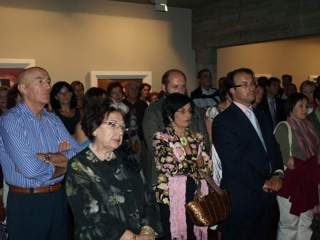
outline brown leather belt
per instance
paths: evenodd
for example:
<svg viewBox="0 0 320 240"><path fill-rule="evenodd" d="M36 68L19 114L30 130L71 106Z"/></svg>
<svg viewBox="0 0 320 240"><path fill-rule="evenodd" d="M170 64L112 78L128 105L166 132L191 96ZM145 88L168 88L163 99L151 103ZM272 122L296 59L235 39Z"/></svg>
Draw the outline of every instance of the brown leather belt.
<svg viewBox="0 0 320 240"><path fill-rule="evenodd" d="M49 186L33 188L26 188L14 186L9 185L9 191L15 193L27 194L40 193L49 193L58 191L62 186L62 184L61 183L57 183Z"/></svg>

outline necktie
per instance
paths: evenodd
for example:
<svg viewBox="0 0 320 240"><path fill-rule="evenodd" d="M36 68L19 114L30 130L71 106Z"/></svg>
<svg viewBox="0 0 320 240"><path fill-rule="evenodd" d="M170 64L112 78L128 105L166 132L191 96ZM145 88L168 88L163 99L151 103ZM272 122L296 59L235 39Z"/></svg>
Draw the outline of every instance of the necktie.
<svg viewBox="0 0 320 240"><path fill-rule="evenodd" d="M274 126L276 125L276 106L275 99L273 98L271 98L269 104L270 111L272 119Z"/></svg>
<svg viewBox="0 0 320 240"><path fill-rule="evenodd" d="M258 121L253 111L249 109L247 109L246 112L249 119L251 123L255 129L256 132L265 150L266 152L267 150L262 134L260 126Z"/></svg>

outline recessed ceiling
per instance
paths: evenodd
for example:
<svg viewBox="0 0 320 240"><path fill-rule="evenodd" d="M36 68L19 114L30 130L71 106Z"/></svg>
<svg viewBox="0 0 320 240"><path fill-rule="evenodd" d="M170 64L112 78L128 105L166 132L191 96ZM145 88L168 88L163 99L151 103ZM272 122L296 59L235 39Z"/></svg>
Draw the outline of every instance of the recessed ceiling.
<svg viewBox="0 0 320 240"><path fill-rule="evenodd" d="M190 8L190 9L205 5L206 4L212 1L208 0L167 0L167 3L168 7L173 6L173 7ZM152 4L152 1L150 0L111 0L114 1L128 2L135 3L148 4Z"/></svg>

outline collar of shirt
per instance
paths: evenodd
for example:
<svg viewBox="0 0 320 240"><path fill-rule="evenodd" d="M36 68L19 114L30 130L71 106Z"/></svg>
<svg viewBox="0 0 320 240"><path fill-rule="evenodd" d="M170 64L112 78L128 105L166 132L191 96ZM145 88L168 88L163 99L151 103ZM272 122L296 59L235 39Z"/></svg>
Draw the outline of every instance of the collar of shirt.
<svg viewBox="0 0 320 240"><path fill-rule="evenodd" d="M248 111L252 112L253 110L252 105L251 105L248 107L243 104L239 103L240 102L233 101L234 104L240 108L242 112L244 112L247 117L249 117L248 115Z"/></svg>
<svg viewBox="0 0 320 240"><path fill-rule="evenodd" d="M212 88L206 89L205 89L202 87L201 86L202 94L206 95L210 95L215 93L216 91L216 90Z"/></svg>
<svg viewBox="0 0 320 240"><path fill-rule="evenodd" d="M18 107L18 108L22 113L27 115L29 117L35 118L39 119L31 110L27 104L23 101L19 103L17 107ZM42 116L47 116L48 114L47 110L44 107L43 109Z"/></svg>

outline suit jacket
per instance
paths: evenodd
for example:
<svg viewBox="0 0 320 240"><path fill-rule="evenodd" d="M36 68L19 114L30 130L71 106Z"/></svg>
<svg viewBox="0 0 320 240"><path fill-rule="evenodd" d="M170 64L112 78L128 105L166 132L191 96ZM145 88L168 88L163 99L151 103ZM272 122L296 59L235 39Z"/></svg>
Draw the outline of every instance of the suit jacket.
<svg viewBox="0 0 320 240"><path fill-rule="evenodd" d="M163 122L162 113L162 106L165 96L158 101L152 104L146 109L142 125L143 126L144 142L145 142L144 149L142 160L142 166L147 182L155 186L157 179L156 167L153 149L153 135L157 132L162 131L165 127ZM204 111L197 107L195 107L191 122L190 129L193 132L197 132L203 135L206 148L209 152L210 147L209 138L205 123L205 115Z"/></svg>
<svg viewBox="0 0 320 240"><path fill-rule="evenodd" d="M277 97L275 97L276 111L276 124L280 122L281 121L285 121L286 119L284 108L284 101L281 99ZM264 96L261 102L258 106L257 108L265 112L267 115L269 119L273 124L271 113L269 108L267 96ZM275 127L274 125L273 127Z"/></svg>
<svg viewBox="0 0 320 240"><path fill-rule="evenodd" d="M282 161L279 147L273 135L271 123L264 113L258 110L253 110L260 125L261 130L267 150L266 152L263 145L250 121L240 108L233 104L230 107L216 117L213 123L213 141L219 156L220 156L222 165L222 179L221 186L229 191L231 203L231 216L227 219L226 223L233 224L237 226L247 225L252 227L259 223L259 217L263 211L272 211L272 206L275 202L275 193L267 193L263 191L263 186L266 180L270 179L274 171L278 169L282 169Z"/></svg>

